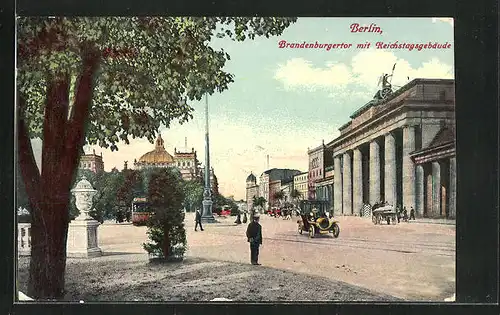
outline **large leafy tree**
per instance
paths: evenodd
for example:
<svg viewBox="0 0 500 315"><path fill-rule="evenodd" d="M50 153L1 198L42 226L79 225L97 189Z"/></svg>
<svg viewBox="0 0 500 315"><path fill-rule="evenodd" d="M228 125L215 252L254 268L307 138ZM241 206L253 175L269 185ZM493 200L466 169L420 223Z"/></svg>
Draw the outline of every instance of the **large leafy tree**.
<svg viewBox="0 0 500 315"><path fill-rule="evenodd" d="M21 17L17 19L18 51L17 59L18 125L17 133L20 166L32 210L32 248L28 294L37 299L62 297L64 289L64 276L66 261L66 243L71 182L77 167L82 146L85 142L116 150L120 140L128 144L130 137L147 137L152 143L160 124L168 127L173 120L184 122L192 117L193 108L188 105L189 100L200 100L204 94L224 91L233 80L233 76L222 69L229 56L225 51L210 48L210 40L215 36L222 37L226 36L239 41L261 35L278 35L296 19L288 18L127 17L88 18L78 17ZM43 139L41 172L36 165L30 139L39 137Z"/></svg>

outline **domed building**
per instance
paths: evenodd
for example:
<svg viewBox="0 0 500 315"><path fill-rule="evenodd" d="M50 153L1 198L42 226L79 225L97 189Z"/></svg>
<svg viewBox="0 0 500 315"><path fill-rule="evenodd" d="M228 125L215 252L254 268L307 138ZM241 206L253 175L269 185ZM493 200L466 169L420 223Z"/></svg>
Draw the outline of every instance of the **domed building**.
<svg viewBox="0 0 500 315"><path fill-rule="evenodd" d="M184 180L190 180L201 177L201 170L197 158L196 151L192 148L191 152L181 152L174 148L174 156L167 152L164 145L164 141L159 133L154 149L142 155L138 160L134 160L134 166L136 169L140 169L152 167L175 167L179 169Z"/></svg>
<svg viewBox="0 0 500 315"><path fill-rule="evenodd" d="M259 187L257 184L257 180L256 176L252 173L247 177L246 182L246 195L247 209L249 210L253 208L253 199L254 197L258 197L259 193Z"/></svg>

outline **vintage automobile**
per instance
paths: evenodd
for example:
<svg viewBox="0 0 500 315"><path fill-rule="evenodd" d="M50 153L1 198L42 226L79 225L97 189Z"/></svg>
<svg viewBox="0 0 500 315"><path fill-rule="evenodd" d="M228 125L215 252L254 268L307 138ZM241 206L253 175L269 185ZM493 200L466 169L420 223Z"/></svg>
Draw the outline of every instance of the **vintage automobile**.
<svg viewBox="0 0 500 315"><path fill-rule="evenodd" d="M394 209L392 205L384 204L383 205L375 206L372 209L372 221L375 225L380 224L381 224L382 221L386 221L388 225L397 223L397 213L395 209Z"/></svg>
<svg viewBox="0 0 500 315"><path fill-rule="evenodd" d="M220 216L224 216L224 217L232 215L231 214L231 210L229 206L228 205L224 205L222 208L222 209L218 215Z"/></svg>
<svg viewBox="0 0 500 315"><path fill-rule="evenodd" d="M297 221L299 235L306 231L309 233L309 237L313 238L318 235L327 234L332 233L333 237L337 238L340 232L340 228L338 223L328 211L329 206L328 202L315 200L312 201L308 200L304 200L299 203L300 215L301 218Z"/></svg>

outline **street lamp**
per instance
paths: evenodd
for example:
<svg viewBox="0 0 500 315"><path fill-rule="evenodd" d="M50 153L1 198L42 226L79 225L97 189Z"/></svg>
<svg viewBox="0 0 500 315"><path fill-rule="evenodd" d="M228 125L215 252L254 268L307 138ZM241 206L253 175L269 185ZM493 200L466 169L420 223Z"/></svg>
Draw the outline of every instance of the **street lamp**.
<svg viewBox="0 0 500 315"><path fill-rule="evenodd" d="M210 181L210 166L209 143L209 138L208 115L208 96L206 93L205 98L206 102L205 109L206 122L205 129L205 183L203 199L202 203L203 209L201 221L211 223L216 222L212 212L212 205L213 205L211 188Z"/></svg>

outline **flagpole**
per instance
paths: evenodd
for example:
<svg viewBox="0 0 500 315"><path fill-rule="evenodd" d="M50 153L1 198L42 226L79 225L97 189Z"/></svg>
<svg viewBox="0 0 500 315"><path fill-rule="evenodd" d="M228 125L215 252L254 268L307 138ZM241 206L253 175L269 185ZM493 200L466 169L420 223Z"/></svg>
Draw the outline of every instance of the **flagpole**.
<svg viewBox="0 0 500 315"><path fill-rule="evenodd" d="M392 85L393 74L395 69L396 63L395 63L393 67L390 80L390 84Z"/></svg>

